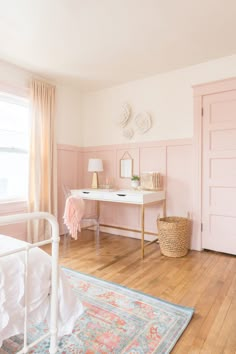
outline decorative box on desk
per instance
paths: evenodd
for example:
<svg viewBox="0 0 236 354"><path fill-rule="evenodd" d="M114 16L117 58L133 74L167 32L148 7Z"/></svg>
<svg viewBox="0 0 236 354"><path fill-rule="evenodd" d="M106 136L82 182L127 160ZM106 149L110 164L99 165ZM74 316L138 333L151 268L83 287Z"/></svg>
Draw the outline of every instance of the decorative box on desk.
<svg viewBox="0 0 236 354"><path fill-rule="evenodd" d="M152 191L161 190L161 177L160 173L156 172L143 172L142 171L140 180L141 184L141 188L144 190L148 190Z"/></svg>
<svg viewBox="0 0 236 354"><path fill-rule="evenodd" d="M142 259L144 256L144 232L145 234L144 225L144 219L145 207L151 204L157 204L162 203L163 213L164 217L166 212L165 201L165 191L144 191L122 190L111 190L109 191L105 189L80 189L78 190L71 190L72 195L77 195L82 197L83 199L92 200L99 202L109 202L139 205L141 206L141 230L131 229L120 227L115 227L111 225L100 225L102 226L111 227L129 231L141 232L141 245ZM150 243L154 243L157 239L156 239ZM98 208L98 214L99 212L99 206Z"/></svg>

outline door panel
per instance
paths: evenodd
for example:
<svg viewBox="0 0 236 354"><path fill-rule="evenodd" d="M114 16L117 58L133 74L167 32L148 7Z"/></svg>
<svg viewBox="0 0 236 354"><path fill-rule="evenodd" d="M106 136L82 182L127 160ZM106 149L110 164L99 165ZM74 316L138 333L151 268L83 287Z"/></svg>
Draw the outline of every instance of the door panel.
<svg viewBox="0 0 236 354"><path fill-rule="evenodd" d="M202 247L209 249L227 253L236 254L236 90L204 96L203 101L203 152L202 201L202 220L203 224L202 241Z"/></svg>
<svg viewBox="0 0 236 354"><path fill-rule="evenodd" d="M223 216L212 215L209 219L209 231L208 237L204 237L204 248L207 249L214 250L231 254L235 254L235 247L236 239L236 218L234 218Z"/></svg>
<svg viewBox="0 0 236 354"><path fill-rule="evenodd" d="M211 113L210 122L213 123L220 123L220 122L224 124L228 122L235 122L235 118L234 113L236 110L236 102L233 98L230 102L229 98L226 105L225 103L224 96L223 99L218 98L217 102L212 102L211 105Z"/></svg>
<svg viewBox="0 0 236 354"><path fill-rule="evenodd" d="M212 186L222 185L222 183L224 183L224 187L232 187L232 186L236 187L236 158L223 157L219 158L211 157L210 155L210 168L209 172L210 184Z"/></svg>
<svg viewBox="0 0 236 354"><path fill-rule="evenodd" d="M236 134L236 129L231 129L233 128L229 129L215 131L211 131L210 134L210 146L211 150L225 150L236 149L236 142L235 138Z"/></svg>
<svg viewBox="0 0 236 354"><path fill-rule="evenodd" d="M210 214L213 215L226 215L234 217L236 217L236 188L211 187L210 200Z"/></svg>

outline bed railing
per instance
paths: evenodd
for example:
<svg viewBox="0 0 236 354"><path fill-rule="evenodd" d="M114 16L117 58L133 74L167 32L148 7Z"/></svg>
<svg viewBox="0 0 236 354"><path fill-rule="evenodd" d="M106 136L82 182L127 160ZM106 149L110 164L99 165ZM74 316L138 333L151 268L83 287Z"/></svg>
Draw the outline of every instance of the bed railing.
<svg viewBox="0 0 236 354"><path fill-rule="evenodd" d="M0 257L6 256L20 252L25 252L25 269L26 267L24 282L25 280L25 292L24 325L24 341L23 348L17 354L27 353L30 349L41 341L45 339L50 336L50 346L49 353L54 354L57 352L58 335L57 321L58 319L58 266L59 244L60 239L59 236L59 230L58 223L55 217L49 213L43 212L34 212L32 213L11 215L5 216L0 216L0 225L4 225L37 219L43 219L47 220L50 224L52 228L52 236L50 239L32 244L28 244L24 247L18 248L14 250L2 253L0 253ZM28 311L28 269L29 253L30 249L48 244L52 242L52 258L51 281L51 289L50 312L50 329L49 333L43 335L33 342L27 345Z"/></svg>

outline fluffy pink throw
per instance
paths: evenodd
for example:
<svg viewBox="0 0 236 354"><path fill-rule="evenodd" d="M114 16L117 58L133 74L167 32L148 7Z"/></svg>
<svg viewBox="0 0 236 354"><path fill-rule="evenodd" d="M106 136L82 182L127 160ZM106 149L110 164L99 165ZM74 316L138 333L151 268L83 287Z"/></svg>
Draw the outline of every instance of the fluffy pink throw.
<svg viewBox="0 0 236 354"><path fill-rule="evenodd" d="M64 223L67 227L72 237L76 240L77 240L77 235L78 231L81 231L81 225L80 227L81 220L84 214L85 207L83 199L81 197L73 196L69 196L66 200L65 209L63 219L64 217Z"/></svg>

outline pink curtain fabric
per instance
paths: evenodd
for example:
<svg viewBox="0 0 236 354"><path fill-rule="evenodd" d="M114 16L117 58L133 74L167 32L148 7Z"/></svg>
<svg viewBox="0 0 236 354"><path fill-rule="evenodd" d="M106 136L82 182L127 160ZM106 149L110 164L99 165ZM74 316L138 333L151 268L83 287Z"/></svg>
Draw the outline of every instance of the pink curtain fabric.
<svg viewBox="0 0 236 354"><path fill-rule="evenodd" d="M39 211L43 211L48 212L56 216L57 214L57 185L56 162L56 148L54 124L55 92L55 87L47 83L37 80L32 80L30 89L31 97L31 131L30 148L29 161L30 165L29 172L29 184L28 207L28 212ZM41 221L39 222L30 223L28 230L28 242L35 242L46 239L50 236L50 231L47 223Z"/></svg>

